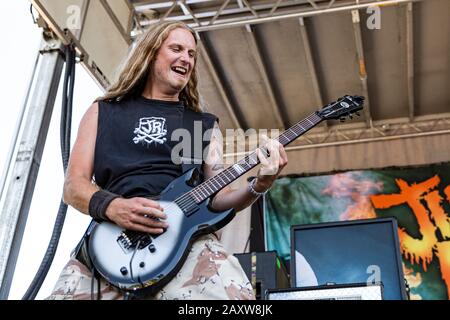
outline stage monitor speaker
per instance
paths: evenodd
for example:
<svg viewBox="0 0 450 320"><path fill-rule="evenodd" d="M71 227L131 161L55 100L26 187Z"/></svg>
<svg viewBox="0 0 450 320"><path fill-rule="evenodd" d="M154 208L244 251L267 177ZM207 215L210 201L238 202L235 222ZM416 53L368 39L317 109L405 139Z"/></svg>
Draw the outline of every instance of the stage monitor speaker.
<svg viewBox="0 0 450 320"><path fill-rule="evenodd" d="M318 286L300 287L296 288L268 290L266 292L265 300L383 300L383 287L382 283L375 283L371 284L367 283L356 283L354 284L339 285L333 284Z"/></svg>
<svg viewBox="0 0 450 320"><path fill-rule="evenodd" d="M235 254L235 256L239 261L253 287L255 295L257 300L261 300L265 299L265 292L269 289L278 289L289 288L289 279L288 274L284 265L278 257L276 251L269 251L265 252L255 252L251 253Z"/></svg>

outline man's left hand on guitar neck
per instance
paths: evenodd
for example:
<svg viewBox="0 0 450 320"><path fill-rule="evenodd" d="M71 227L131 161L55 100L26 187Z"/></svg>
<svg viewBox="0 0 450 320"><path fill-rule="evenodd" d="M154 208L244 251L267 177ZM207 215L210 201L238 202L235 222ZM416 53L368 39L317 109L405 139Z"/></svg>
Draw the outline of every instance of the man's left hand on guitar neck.
<svg viewBox="0 0 450 320"><path fill-rule="evenodd" d="M256 180L253 185L254 190L259 193L263 193L267 191L272 185L279 175L283 168L287 165L288 161L287 155L283 145L276 140L272 139L268 139L268 137L262 134L262 138L263 146L268 152L268 156L264 155L260 147L256 151L259 160L261 164Z"/></svg>

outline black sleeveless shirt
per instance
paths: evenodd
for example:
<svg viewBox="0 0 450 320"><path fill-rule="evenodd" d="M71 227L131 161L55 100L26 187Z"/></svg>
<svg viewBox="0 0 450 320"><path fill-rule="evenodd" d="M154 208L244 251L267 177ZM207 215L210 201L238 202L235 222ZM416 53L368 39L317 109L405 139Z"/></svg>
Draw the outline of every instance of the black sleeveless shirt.
<svg viewBox="0 0 450 320"><path fill-rule="evenodd" d="M173 131L178 128L186 127L186 121L182 121L186 113L190 113L189 119L194 119L202 122L202 128L203 132L213 127L217 119L214 115L207 113L198 113L184 107L182 102L176 102L148 99L141 96L118 102L111 102L99 101L98 124L95 152L94 167L94 177L96 182L101 188L128 198L138 196L152 196L159 195L170 182L182 174L182 165L174 163L171 157L173 148L181 141L172 141L171 136ZM188 125L186 129L193 135L193 127ZM208 145L203 142L202 148Z"/></svg>

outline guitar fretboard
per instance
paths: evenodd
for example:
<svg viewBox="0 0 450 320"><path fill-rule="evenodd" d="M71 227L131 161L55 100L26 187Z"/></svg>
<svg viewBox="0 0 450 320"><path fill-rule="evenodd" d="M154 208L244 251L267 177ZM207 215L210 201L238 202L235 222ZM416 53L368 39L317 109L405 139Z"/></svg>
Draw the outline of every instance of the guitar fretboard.
<svg viewBox="0 0 450 320"><path fill-rule="evenodd" d="M229 167L213 177L205 181L186 194L197 203L200 203L226 186L250 170L258 164L259 164L259 160L255 151L254 151L235 164ZM284 147L312 128L322 121L323 119L315 112L303 120L297 123L279 135L277 139ZM259 148L265 153L267 151L263 148Z"/></svg>

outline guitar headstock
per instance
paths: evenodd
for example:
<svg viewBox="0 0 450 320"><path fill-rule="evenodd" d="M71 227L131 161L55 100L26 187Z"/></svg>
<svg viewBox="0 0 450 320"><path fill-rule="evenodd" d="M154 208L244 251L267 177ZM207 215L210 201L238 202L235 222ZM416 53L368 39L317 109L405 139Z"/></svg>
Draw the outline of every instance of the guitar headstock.
<svg viewBox="0 0 450 320"><path fill-rule="evenodd" d="M358 111L363 110L364 96L353 96L345 95L334 102L329 104L317 112L317 113L322 119L327 120L333 119L338 120L345 121L346 117L352 118L352 115L355 114L359 115Z"/></svg>

